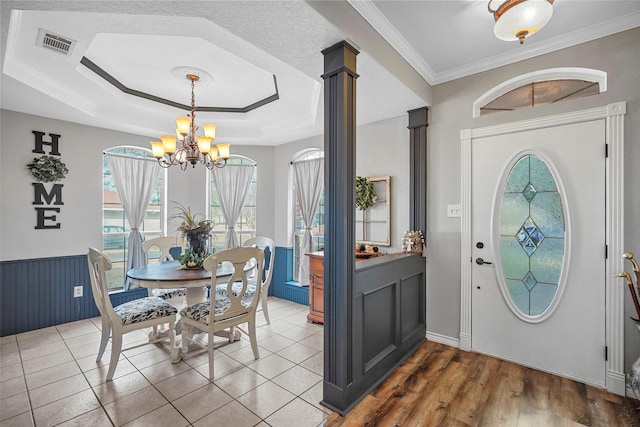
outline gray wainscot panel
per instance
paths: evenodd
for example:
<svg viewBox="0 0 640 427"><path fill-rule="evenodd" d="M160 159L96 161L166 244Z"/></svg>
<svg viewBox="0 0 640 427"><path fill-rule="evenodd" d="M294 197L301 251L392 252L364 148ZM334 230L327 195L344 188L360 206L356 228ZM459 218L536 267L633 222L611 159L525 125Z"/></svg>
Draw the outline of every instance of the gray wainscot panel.
<svg viewBox="0 0 640 427"><path fill-rule="evenodd" d="M426 332L425 313L425 259L417 254L394 254L357 262L354 280L353 333L353 383L348 391L354 395L363 395L375 387L412 353L425 339Z"/></svg>

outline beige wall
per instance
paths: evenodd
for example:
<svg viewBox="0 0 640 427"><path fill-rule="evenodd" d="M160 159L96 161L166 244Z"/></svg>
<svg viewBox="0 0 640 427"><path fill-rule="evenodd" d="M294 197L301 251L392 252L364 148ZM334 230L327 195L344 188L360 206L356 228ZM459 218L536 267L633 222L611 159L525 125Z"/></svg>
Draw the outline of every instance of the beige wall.
<svg viewBox="0 0 640 427"><path fill-rule="evenodd" d="M427 262L427 331L458 340L460 328L460 254L461 231L459 218L447 218L446 204L460 204L460 130L480 127L602 106L615 102L626 101L627 111L625 122L625 248L640 255L640 149L640 28L615 35L465 78L438 85L433 88L433 106L430 111L428 162L428 205L427 244L429 251ZM526 73L555 67L583 67L606 71L608 76L608 91L602 94L561 103L516 111L496 113L472 119L472 103L488 90L505 81ZM625 315L625 363L627 368L640 354L640 334ZM633 309L629 295L625 293L627 314L631 315ZM576 162L581 158L576 152Z"/></svg>

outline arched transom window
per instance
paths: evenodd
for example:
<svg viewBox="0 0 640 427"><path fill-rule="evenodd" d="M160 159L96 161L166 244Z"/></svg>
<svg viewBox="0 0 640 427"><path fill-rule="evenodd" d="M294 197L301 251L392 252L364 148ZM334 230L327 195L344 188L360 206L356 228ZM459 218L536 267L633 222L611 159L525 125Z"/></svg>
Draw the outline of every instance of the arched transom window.
<svg viewBox="0 0 640 427"><path fill-rule="evenodd" d="M606 73L601 71L583 68L555 68L526 74L507 81L491 89L474 102L473 111L473 117L477 117L494 112L509 111L554 103L597 94L606 91Z"/></svg>

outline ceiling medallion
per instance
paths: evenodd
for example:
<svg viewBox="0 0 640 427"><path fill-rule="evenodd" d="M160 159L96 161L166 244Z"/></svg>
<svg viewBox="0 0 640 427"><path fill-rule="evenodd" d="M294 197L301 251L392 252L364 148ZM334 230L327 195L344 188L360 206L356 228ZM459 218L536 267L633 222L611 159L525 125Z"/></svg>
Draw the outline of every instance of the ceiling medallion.
<svg viewBox="0 0 640 427"><path fill-rule="evenodd" d="M194 67L186 66L178 66L171 69L171 74L176 80L182 84L190 85L191 81L187 78L186 80L184 76L190 75L194 75L198 77L194 82L196 86L201 87L209 85L214 79L212 75L208 72L202 69Z"/></svg>

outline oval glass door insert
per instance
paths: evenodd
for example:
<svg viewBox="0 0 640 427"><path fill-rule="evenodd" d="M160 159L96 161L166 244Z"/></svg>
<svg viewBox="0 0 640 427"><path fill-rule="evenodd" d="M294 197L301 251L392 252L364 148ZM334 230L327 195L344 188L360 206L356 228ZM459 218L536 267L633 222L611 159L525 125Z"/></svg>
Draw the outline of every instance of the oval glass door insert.
<svg viewBox="0 0 640 427"><path fill-rule="evenodd" d="M513 304L525 317L536 317L542 315L551 305L557 293L565 256L565 218L562 201L554 178L545 162L535 155L527 155L520 158L509 173L501 200L499 228L501 268L508 294Z"/></svg>

